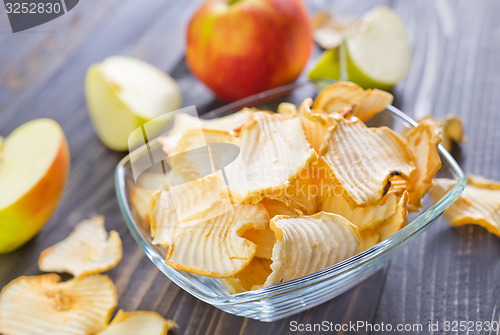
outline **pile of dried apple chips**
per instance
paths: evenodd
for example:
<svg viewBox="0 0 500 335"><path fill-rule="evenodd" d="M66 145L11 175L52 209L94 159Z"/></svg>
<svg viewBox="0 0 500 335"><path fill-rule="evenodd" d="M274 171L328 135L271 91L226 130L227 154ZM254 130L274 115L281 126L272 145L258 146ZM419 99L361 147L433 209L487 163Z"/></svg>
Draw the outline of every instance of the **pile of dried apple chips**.
<svg viewBox="0 0 500 335"><path fill-rule="evenodd" d="M150 208L151 231L154 243L167 247L166 263L176 269L221 279L231 294L280 283L318 271L348 258L380 242L406 225L408 211L419 211L420 201L432 186L432 178L441 166L438 150L440 139L440 125L430 119L425 120L402 136L386 127L370 128L364 122L387 107L394 98L388 93L377 90L364 90L353 83L339 82L323 89L315 100L305 99L299 107L283 102L276 113L252 109L244 109L234 114L217 119L201 120L180 113L176 118L172 130L160 140L171 168L167 175L167 186L153 196Z"/></svg>

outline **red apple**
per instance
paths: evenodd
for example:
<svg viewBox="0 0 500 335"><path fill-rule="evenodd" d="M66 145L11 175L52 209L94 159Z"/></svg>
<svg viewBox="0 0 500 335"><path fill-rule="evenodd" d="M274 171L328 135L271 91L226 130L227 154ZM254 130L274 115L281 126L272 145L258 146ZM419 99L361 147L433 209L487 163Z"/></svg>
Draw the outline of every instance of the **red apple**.
<svg viewBox="0 0 500 335"><path fill-rule="evenodd" d="M312 46L312 30L307 10L301 0L207 0L196 13L189 23L187 35L187 63L192 72L212 90L218 98L226 102L236 100L262 91L293 82L299 76L309 57Z"/></svg>

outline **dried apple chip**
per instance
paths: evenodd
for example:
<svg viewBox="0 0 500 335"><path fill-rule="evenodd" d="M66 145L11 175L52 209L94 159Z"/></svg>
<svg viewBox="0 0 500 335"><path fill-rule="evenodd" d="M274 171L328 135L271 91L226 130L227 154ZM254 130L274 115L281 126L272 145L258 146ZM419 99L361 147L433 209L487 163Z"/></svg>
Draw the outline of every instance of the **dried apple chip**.
<svg viewBox="0 0 500 335"><path fill-rule="evenodd" d="M173 171L186 180L192 180L206 176L207 174L215 172L214 161L221 158L227 161L229 157L236 158L239 153L239 149L237 145L237 138L229 133L221 130L201 129L188 129L182 136L175 147L166 159ZM230 158L227 164L231 162Z"/></svg>
<svg viewBox="0 0 500 335"><path fill-rule="evenodd" d="M359 120L340 120L329 130L330 136L321 151L323 155L321 158L331 170L331 176L335 184L341 185L345 191L343 195L351 206L366 206L378 203L390 186L390 177L397 175L407 179L414 168L412 154L406 150L406 141L387 127L373 128L368 128Z"/></svg>
<svg viewBox="0 0 500 335"><path fill-rule="evenodd" d="M464 135L464 128L462 120L456 115L448 115L445 119L442 124L443 134L443 145L447 151L451 151L453 143L458 143L465 142L466 138Z"/></svg>
<svg viewBox="0 0 500 335"><path fill-rule="evenodd" d="M266 280L264 286L272 285L301 277L320 270L339 262L353 255L357 252L360 243L360 239L357 227L341 216L329 213L321 212L311 216L299 216L295 217L283 216L276 216L271 220L270 225L276 236L277 241L273 248L271 268L272 272Z"/></svg>
<svg viewBox="0 0 500 335"><path fill-rule="evenodd" d="M183 113L179 113L175 115L174 124L168 135L160 137L158 140L167 154L171 154L176 148L180 140L186 132L191 129L206 130L216 130L225 132L229 135L234 135L238 134L242 127L252 121L253 115L254 112L250 109L245 109L227 116L215 119L202 119Z"/></svg>
<svg viewBox="0 0 500 335"><path fill-rule="evenodd" d="M111 231L108 236L104 226L104 216L99 216L92 219L83 221L77 225L71 234L64 240L44 250L41 254L38 263L41 271L66 272L78 277L79 276L102 272L110 269L117 265L122 257L122 243L117 231Z"/></svg>
<svg viewBox="0 0 500 335"><path fill-rule="evenodd" d="M353 115L363 121L367 120L384 109L393 102L393 97L390 93L376 89L372 89L364 90L356 84L349 82L344 82L340 81L323 89L318 95L314 103L313 108L323 110L328 113L338 112L347 107L352 108Z"/></svg>
<svg viewBox="0 0 500 335"><path fill-rule="evenodd" d="M380 236L375 230L371 229L365 229L359 231L360 237L360 244L358 248L358 252L362 252L374 246L380 242L381 241Z"/></svg>
<svg viewBox="0 0 500 335"><path fill-rule="evenodd" d="M490 180L480 176L475 176L469 175L467 179L468 179L468 183L470 186L474 186L478 188L486 189L491 190L500 190L500 182Z"/></svg>
<svg viewBox="0 0 500 335"><path fill-rule="evenodd" d="M263 230L269 222L269 218L263 206L259 205L236 205L217 203L207 209L198 213L199 222L186 222L180 221L176 227L167 254L166 263L176 269L212 277L230 277L241 271L252 260L255 255L257 247L254 243L242 237L246 230L252 229Z"/></svg>
<svg viewBox="0 0 500 335"><path fill-rule="evenodd" d="M257 246L255 254L255 257L265 258L270 259L272 255L272 250L276 240L274 232L268 227L262 230L250 229L248 230L241 236L247 239L253 243Z"/></svg>
<svg viewBox="0 0 500 335"><path fill-rule="evenodd" d="M270 229L268 223L264 229L249 229L241 236L249 240L257 246L255 257L266 258L270 259L272 255L272 249L276 240L274 232ZM302 208L299 210L296 203L289 199L278 198L274 199L270 198L264 198L260 203L266 211L270 219L277 215L286 215L293 216L303 214L304 212Z"/></svg>
<svg viewBox="0 0 500 335"><path fill-rule="evenodd" d="M396 210L394 214L378 226L376 230L380 236L380 240L382 241L391 236L397 232L404 227L407 223L407 212L408 214L407 206L409 195L407 191L405 191L399 200L397 204Z"/></svg>
<svg viewBox="0 0 500 335"><path fill-rule="evenodd" d="M171 185L169 189L158 192L154 195L150 207L150 212L151 232L153 239L153 243L164 246L168 246L171 242L175 227L180 220L189 221L193 215L208 208L216 202L221 201L230 202L229 196L220 171L214 174L188 182L184 182L178 185Z"/></svg>
<svg viewBox="0 0 500 335"><path fill-rule="evenodd" d="M370 226L369 228L360 229L361 243L359 249L359 253L370 248L380 242L391 236L402 228L407 224L407 212L408 192L404 191L403 195L399 199L393 213L388 218L374 226Z"/></svg>
<svg viewBox="0 0 500 335"><path fill-rule="evenodd" d="M108 327L104 330L98 333L98 335L114 335L133 334L162 335L166 334L171 329L178 328L178 325L174 322L170 320L166 320L157 313L155 312L144 311L126 312L119 310Z"/></svg>
<svg viewBox="0 0 500 335"><path fill-rule="evenodd" d="M394 193L386 194L378 204L365 207L359 207L351 208L348 202L341 196L333 194L329 194L321 198L320 206L319 207L321 211L337 214L342 216L352 223L356 225L360 230L365 229L371 229L375 227L379 224L388 219L396 212L398 201L400 197Z"/></svg>
<svg viewBox="0 0 500 335"><path fill-rule="evenodd" d="M172 151L169 155L176 155L197 148L205 146L211 143L232 143L236 142L236 137L232 135L228 132L220 130L208 129L200 129L195 128L186 130L179 140L176 147ZM175 162L172 162L172 168L175 168Z"/></svg>
<svg viewBox="0 0 500 335"><path fill-rule="evenodd" d="M176 210L170 193L167 189L156 193L151 200L149 217L151 234L154 244L161 245L165 247L171 243L173 233L175 226L178 221Z"/></svg>
<svg viewBox="0 0 500 335"><path fill-rule="evenodd" d="M135 185L130 192L130 199L131 203L139 216L144 223L149 223L149 209L151 201L156 191L141 188Z"/></svg>
<svg viewBox="0 0 500 335"><path fill-rule="evenodd" d="M331 127L335 122L335 117L328 117L330 116L323 113L313 113L310 108L312 104L312 99L308 98L303 101L299 108L298 113L305 133L309 143L318 154L325 139L325 136L329 127Z"/></svg>
<svg viewBox="0 0 500 335"><path fill-rule="evenodd" d="M286 118L278 114L272 114L259 112L254 115L254 121L246 126L241 131L239 145L243 159L244 167L237 165L229 165L225 170L229 180L234 181L229 184L229 189L235 201L239 202L252 197L258 197L285 189L293 180L297 178L301 170L305 169L317 159L317 153L309 146L300 122L299 118Z"/></svg>
<svg viewBox="0 0 500 335"><path fill-rule="evenodd" d="M468 176L470 185L466 186L463 192L459 197L449 208L445 210L444 215L453 227L467 224L475 224L483 227L491 233L500 237L500 183L472 176ZM432 197L436 200L440 199L445 194L456 184L456 180L446 179L435 179L435 184L430 193Z"/></svg>
<svg viewBox="0 0 500 335"><path fill-rule="evenodd" d="M272 262L270 259L264 259L256 257L249 263L250 264L246 267L234 277L222 278L220 279L230 294L234 294L243 292L255 289L262 287L267 278L270 274L271 270L270 266Z"/></svg>
<svg viewBox="0 0 500 335"><path fill-rule="evenodd" d="M439 154L438 146L441 140L440 125L431 119L425 119L420 122L418 126L409 131L407 137L408 144L415 158L415 168L410 176L410 185L409 202L408 206L411 211L417 211L421 206L420 202L424 195L429 191L432 186L432 179L441 166L441 162Z"/></svg>
<svg viewBox="0 0 500 335"><path fill-rule="evenodd" d="M280 103L277 109L278 114L280 114L286 117L293 117L296 115L297 111L297 107L293 103L283 102L284 103Z"/></svg>
<svg viewBox="0 0 500 335"><path fill-rule="evenodd" d="M37 334L44 335L94 334L106 328L112 313L117 303L117 296L115 287L111 280L105 275L93 275L75 278L65 282L60 282L61 278L55 274L48 274L39 276L23 276L15 279L3 288L0 294L0 333L4 334L29 335Z"/></svg>

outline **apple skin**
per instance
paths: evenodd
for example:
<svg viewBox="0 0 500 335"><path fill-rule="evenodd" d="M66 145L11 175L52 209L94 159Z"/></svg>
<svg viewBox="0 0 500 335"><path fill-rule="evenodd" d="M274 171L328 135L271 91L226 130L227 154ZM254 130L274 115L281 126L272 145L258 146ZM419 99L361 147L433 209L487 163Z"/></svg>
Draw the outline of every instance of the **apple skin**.
<svg viewBox="0 0 500 335"><path fill-rule="evenodd" d="M70 168L70 155L68 146L65 137L62 136L59 150L51 165L43 177L26 193L16 202L9 206L0 210L0 254L8 253L20 247L34 237L44 225L56 208L62 194Z"/></svg>
<svg viewBox="0 0 500 335"><path fill-rule="evenodd" d="M192 18L188 26L186 60L191 71L214 92L219 99L226 102L234 101L259 92L293 82L299 76L309 57L313 44L312 29L307 10L301 0L239 0L229 5L230 0L208 0L199 9Z"/></svg>

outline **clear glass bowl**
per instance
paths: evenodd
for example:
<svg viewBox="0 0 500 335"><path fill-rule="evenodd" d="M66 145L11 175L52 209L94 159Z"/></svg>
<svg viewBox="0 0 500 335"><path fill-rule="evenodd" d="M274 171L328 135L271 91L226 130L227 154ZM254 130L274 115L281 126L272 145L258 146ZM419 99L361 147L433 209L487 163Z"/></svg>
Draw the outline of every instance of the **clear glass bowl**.
<svg viewBox="0 0 500 335"><path fill-rule="evenodd" d="M121 161L116 168L115 181L116 191L120 207L129 229L136 241L156 266L171 280L186 291L203 301L229 313L264 321L274 321L300 312L325 302L339 295L358 284L386 265L394 254L425 230L441 213L455 201L462 192L466 183L464 175L457 163L443 147L439 147L442 164L437 176L456 179L457 184L435 204L426 197L422 211L410 216L408 225L394 235L365 251L339 263L312 274L276 285L234 295L230 295L219 280L176 270L165 264L166 249L152 244L148 222L144 218L145 205L131 199L131 193L151 188L151 176L161 176L161 171L156 163L135 182L132 172L131 160L148 161L154 157L164 156L158 143L154 140L135 150ZM332 82L321 80L313 82L308 81L296 83L267 91L225 106L202 116L206 118L218 117L232 113L244 107L255 107L274 111L280 102L287 101L298 105L306 97L315 97L322 87ZM387 126L399 132L406 128L415 126L416 122L393 106L389 107L366 123L370 126Z"/></svg>

